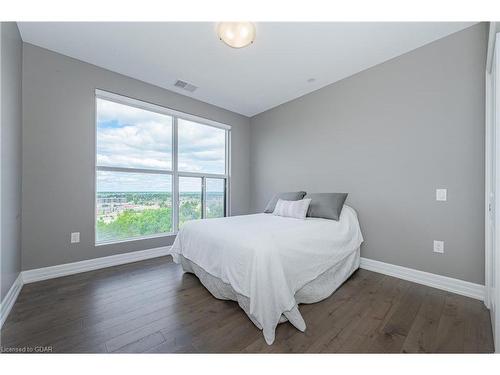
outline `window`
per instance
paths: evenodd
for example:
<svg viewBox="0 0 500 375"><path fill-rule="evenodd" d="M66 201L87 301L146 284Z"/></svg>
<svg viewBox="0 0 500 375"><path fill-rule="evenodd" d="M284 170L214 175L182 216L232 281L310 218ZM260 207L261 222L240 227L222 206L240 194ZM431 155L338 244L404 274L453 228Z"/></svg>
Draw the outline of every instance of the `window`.
<svg viewBox="0 0 500 375"><path fill-rule="evenodd" d="M147 103L97 90L96 95L96 180L95 243L101 244L174 234L188 220L223 217L227 215L229 178L228 157L230 127Z"/></svg>

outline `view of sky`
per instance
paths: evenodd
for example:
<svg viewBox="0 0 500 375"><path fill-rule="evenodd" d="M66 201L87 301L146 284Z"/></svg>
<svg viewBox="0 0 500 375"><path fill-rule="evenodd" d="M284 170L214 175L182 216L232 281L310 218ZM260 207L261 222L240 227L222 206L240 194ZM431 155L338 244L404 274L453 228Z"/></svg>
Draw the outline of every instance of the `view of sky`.
<svg viewBox="0 0 500 375"><path fill-rule="evenodd" d="M100 99L97 99L97 165L105 166L159 169L171 169L172 131L172 117Z"/></svg>
<svg viewBox="0 0 500 375"><path fill-rule="evenodd" d="M135 191L144 192L172 192L172 179L171 175L159 174L130 173L125 172L97 171L97 192L131 192Z"/></svg>
<svg viewBox="0 0 500 375"><path fill-rule="evenodd" d="M207 178L206 181L206 191L207 193L214 192L224 192L224 185L225 181L222 179L215 179Z"/></svg>
<svg viewBox="0 0 500 375"><path fill-rule="evenodd" d="M164 170L172 170L172 118L169 116L97 98L97 166L104 166ZM178 171L199 172L225 174L225 131L220 129L195 123L190 121L179 119L178 124ZM109 172L100 172L98 176L98 191L130 191L137 190L142 191L171 191L171 181L168 180L168 190L164 184L168 176L155 174L136 174ZM199 184L199 180L187 179L180 186L181 191L197 191Z"/></svg>
<svg viewBox="0 0 500 375"><path fill-rule="evenodd" d="M225 174L225 132L224 130L180 119L178 121L178 167L179 171L200 172L221 174Z"/></svg>

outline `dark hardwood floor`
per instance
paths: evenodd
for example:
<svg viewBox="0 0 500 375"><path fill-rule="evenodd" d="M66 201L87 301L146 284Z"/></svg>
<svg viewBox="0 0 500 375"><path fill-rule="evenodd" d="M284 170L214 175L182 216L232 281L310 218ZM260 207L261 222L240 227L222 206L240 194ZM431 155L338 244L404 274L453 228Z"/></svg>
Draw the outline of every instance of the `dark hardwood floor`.
<svg viewBox="0 0 500 375"><path fill-rule="evenodd" d="M372 353L493 352L493 347L489 313L482 302L365 270L358 270L342 287L326 300L312 305L301 305L300 309L307 325L306 333L300 332L288 323L281 324L277 327L275 344L267 346L260 331L255 327L235 302L216 300L193 275L183 274L179 266L174 264L169 257L164 257L25 285L1 332L1 343L4 351L19 348L36 351L69 352L123 352L182 353L201 352L206 353L249 352L293 353L310 352Z"/></svg>

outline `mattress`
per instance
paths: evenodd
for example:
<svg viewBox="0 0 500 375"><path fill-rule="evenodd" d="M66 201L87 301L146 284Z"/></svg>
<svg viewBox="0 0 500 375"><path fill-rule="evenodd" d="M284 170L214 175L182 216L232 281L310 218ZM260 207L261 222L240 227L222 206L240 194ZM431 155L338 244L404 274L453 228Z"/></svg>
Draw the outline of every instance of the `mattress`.
<svg viewBox="0 0 500 375"><path fill-rule="evenodd" d="M358 246L351 254L305 285L295 293L295 299L297 303L290 311L284 312L279 321L281 323L288 321L301 331L305 331L306 327L306 323L300 313L298 305L316 303L322 301L330 296L359 268L360 262L360 249ZM200 281L204 286L214 297L219 299L236 301L249 318L258 328L262 330L260 323L254 318L250 312L250 303L249 298L236 292L231 285L212 275L195 263L180 255L180 263L184 271L196 275Z"/></svg>

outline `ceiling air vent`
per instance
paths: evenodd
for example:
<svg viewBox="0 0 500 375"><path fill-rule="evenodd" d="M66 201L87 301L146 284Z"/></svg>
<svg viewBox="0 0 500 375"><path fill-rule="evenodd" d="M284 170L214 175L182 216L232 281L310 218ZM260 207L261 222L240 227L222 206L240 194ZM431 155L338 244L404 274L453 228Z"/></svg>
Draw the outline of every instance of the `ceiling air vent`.
<svg viewBox="0 0 500 375"><path fill-rule="evenodd" d="M185 90L190 92L194 92L198 87L191 84L187 82L181 80L177 80L174 85L174 86Z"/></svg>

